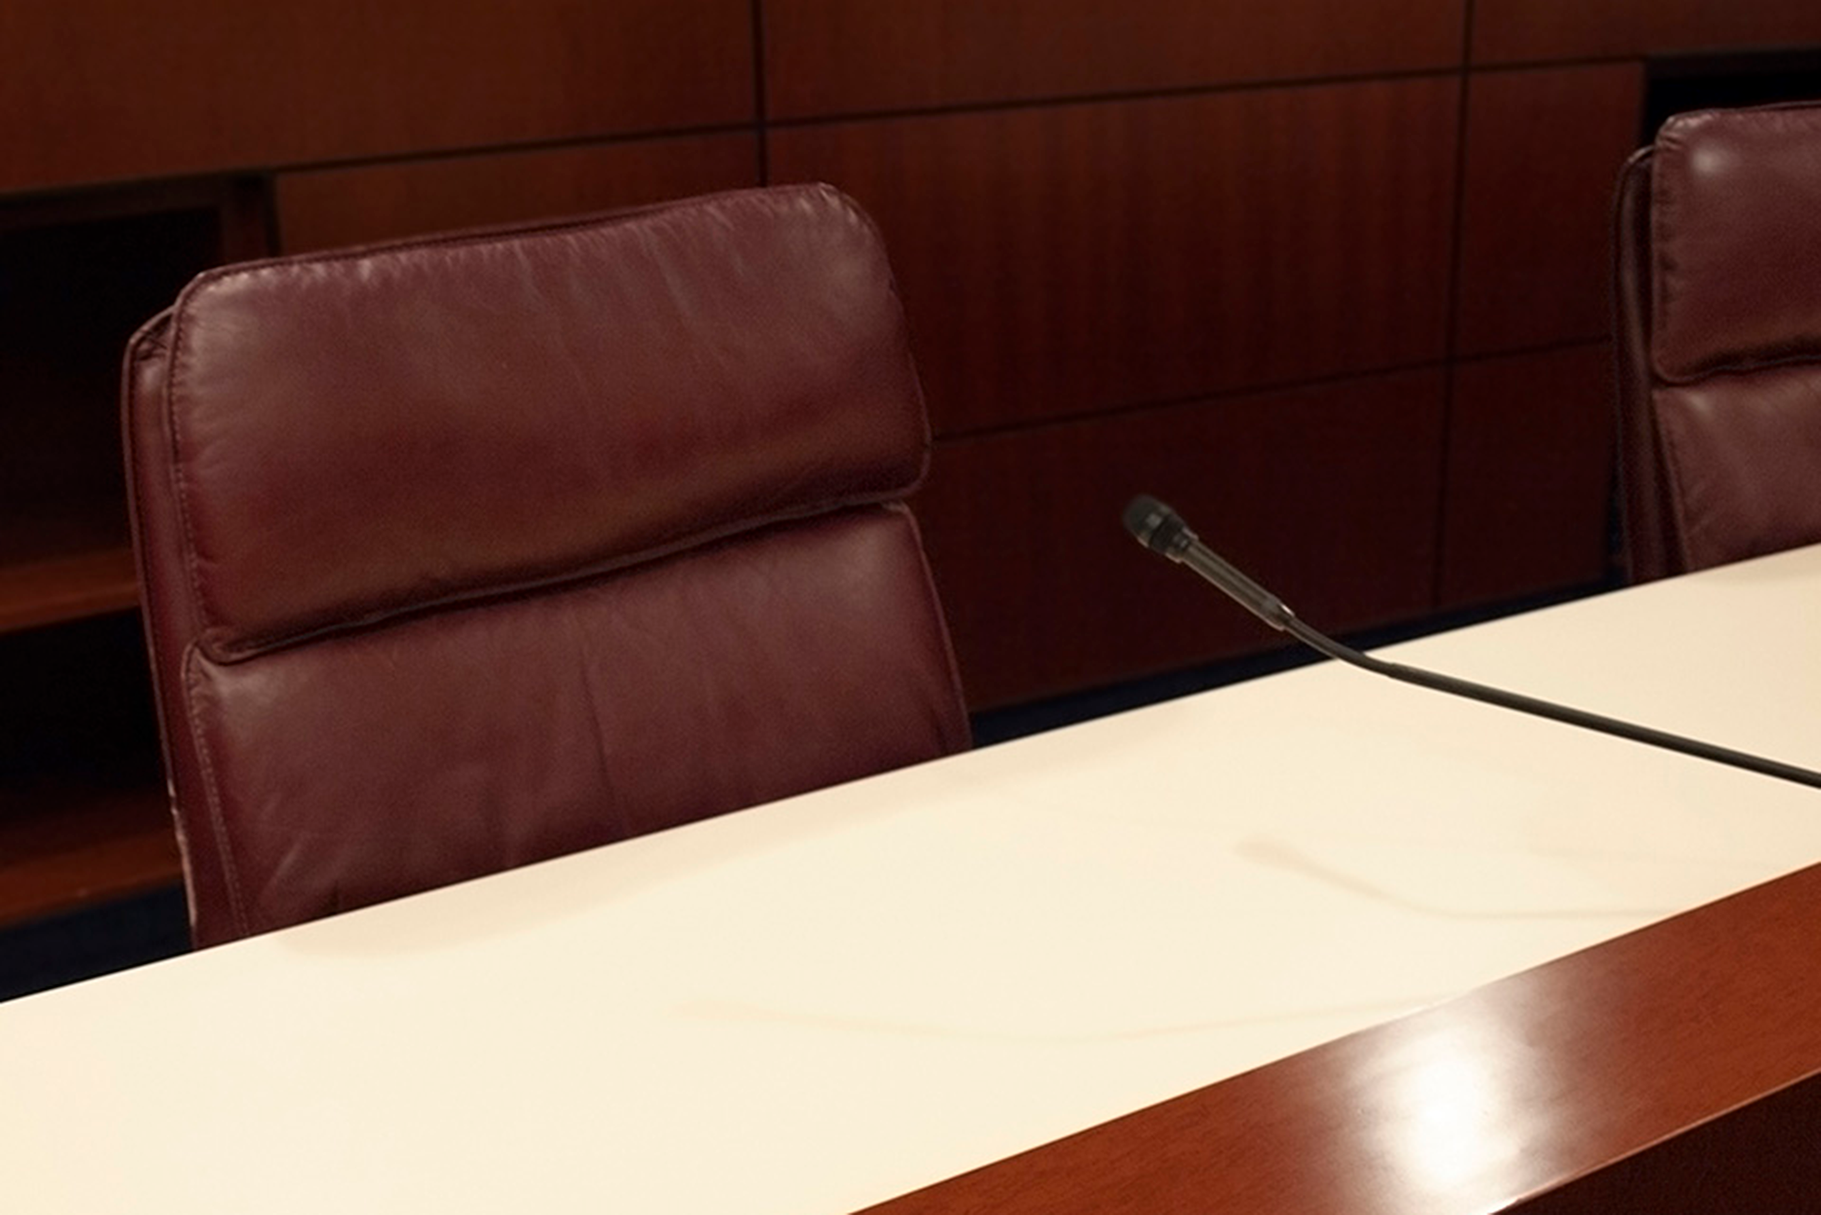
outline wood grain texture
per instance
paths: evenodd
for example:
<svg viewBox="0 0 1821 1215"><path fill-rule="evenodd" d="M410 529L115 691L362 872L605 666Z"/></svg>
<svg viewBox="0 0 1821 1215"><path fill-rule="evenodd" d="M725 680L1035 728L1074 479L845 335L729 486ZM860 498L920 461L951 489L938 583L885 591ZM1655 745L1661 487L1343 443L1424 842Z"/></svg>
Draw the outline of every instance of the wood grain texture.
<svg viewBox="0 0 1821 1215"><path fill-rule="evenodd" d="M0 633L138 607L139 596L131 548L122 546L78 552L70 555L16 564L0 563Z"/></svg>
<svg viewBox="0 0 1821 1215"><path fill-rule="evenodd" d="M935 426L947 434L1437 359L1443 350L1457 113L1455 80L1421 79L845 124L772 131L769 157L774 180L828 180L853 194L879 222L901 284Z"/></svg>
<svg viewBox="0 0 1821 1215"><path fill-rule="evenodd" d="M1541 1215L1588 1215L1613 1209L1679 1215L1718 1211L1795 1215L1821 1206L1821 1154L1813 1151L1821 1100L1821 969L1813 964L1813 927L1821 910L1821 867L1814 867L1485 987L1441 1006L1331 1043L876 1207L872 1215L929 1215L992 1210L999 1215L1149 1215L1161 1211L1246 1212L1250 1215L1470 1215L1509 1210Z"/></svg>
<svg viewBox="0 0 1821 1215"><path fill-rule="evenodd" d="M1809 0L1753 0L1749 3L1717 3L1709 0L1476 0L1471 45L1475 63L1635 55L1707 48L1801 44L1821 41L1821 9Z"/></svg>
<svg viewBox="0 0 1821 1215"><path fill-rule="evenodd" d="M767 0L763 7L768 113L779 118L1203 86L1232 82L1402 72L1455 66L1461 51L1462 0L1366 0L1340 7L1317 0L1291 0L1267 6L1235 0L1153 0L1142 5L1105 0L874 0Z"/></svg>
<svg viewBox="0 0 1821 1215"><path fill-rule="evenodd" d="M658 140L422 161L363 168L285 174L278 178L276 190L281 248L285 252L316 250L459 228L509 223L619 208L759 184L757 136L743 134Z"/></svg>
<svg viewBox="0 0 1821 1215"><path fill-rule="evenodd" d="M1636 144L1642 104L1642 73L1637 65L1476 73L1470 81L1456 353L1475 354L1602 338L1610 331L1611 206L1620 168Z"/></svg>
<svg viewBox="0 0 1821 1215"><path fill-rule="evenodd" d="M123 582L114 566L129 542L118 405L120 351L136 326L168 304L189 278L244 245L235 232L257 221L257 204L238 187L224 183L192 188L157 186L77 197L68 209L24 203L0 207L0 394L0 615L15 628L132 605L130 569Z"/></svg>
<svg viewBox="0 0 1821 1215"><path fill-rule="evenodd" d="M179 875L177 847L160 771L159 748L141 621L134 611L119 611L21 631L0 631L0 665L6 695L0 697L0 925L171 884ZM124 548L91 558L0 572L0 614L21 603L7 598L39 574L45 579L39 590L48 595L114 588L135 598L130 554Z"/></svg>
<svg viewBox="0 0 1821 1215"><path fill-rule="evenodd" d="M1608 520L1616 429L1612 353L1606 343L1464 363L1455 366L1449 430L1439 606L1456 608L1597 583L1608 573Z"/></svg>
<svg viewBox="0 0 1821 1215"><path fill-rule="evenodd" d="M973 708L994 707L1279 645L1279 637L1179 569L1140 548L1122 528L1120 515L1132 495L1151 492L1180 510L1207 542L1282 595L1318 627L1346 629L1416 616L1430 607L1441 434L1442 374L1428 371L1153 409L937 444L927 487L914 502Z"/></svg>
<svg viewBox="0 0 1821 1215"><path fill-rule="evenodd" d="M0 192L154 175L164 176L751 121L754 109L751 8L747 0L527 0L511 5L465 0L426 5L389 0L363 5L182 0L156 7L115 0L70 0L55 4L0 5Z"/></svg>
<svg viewBox="0 0 1821 1215"><path fill-rule="evenodd" d="M94 787L78 782L0 790L0 796L17 796L22 804L29 795L33 812L28 816L0 816L0 927L177 884L181 879L181 860L164 789L154 780L137 789Z"/></svg>

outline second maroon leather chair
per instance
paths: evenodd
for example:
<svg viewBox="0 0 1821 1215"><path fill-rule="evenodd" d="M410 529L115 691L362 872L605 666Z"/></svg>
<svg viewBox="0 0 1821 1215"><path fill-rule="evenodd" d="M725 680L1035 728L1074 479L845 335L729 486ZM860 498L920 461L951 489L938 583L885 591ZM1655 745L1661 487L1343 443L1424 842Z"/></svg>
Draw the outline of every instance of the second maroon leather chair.
<svg viewBox="0 0 1821 1215"><path fill-rule="evenodd" d="M135 534L157 697L197 943L216 943L937 756L966 746L966 722L949 646L906 497L926 466L927 423L890 272L874 229L847 199L823 187L736 193L612 217L231 267L202 276L136 337L128 353L124 404Z"/></svg>
<svg viewBox="0 0 1821 1215"><path fill-rule="evenodd" d="M1630 162L1620 184L1616 235L1622 509L1627 562L1633 580L1651 579L1821 540L1821 106L1800 105L1679 114Z"/></svg>

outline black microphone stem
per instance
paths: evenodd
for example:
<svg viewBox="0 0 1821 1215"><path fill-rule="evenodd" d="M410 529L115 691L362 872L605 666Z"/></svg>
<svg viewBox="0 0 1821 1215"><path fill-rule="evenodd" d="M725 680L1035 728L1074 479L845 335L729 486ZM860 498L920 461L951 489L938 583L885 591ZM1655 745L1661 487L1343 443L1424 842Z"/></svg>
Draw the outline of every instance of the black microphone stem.
<svg viewBox="0 0 1821 1215"><path fill-rule="evenodd" d="M1821 789L1820 772L1462 679L1378 659L1343 645L1301 621L1284 603L1205 546L1177 513L1153 497L1139 496L1127 507L1124 519L1127 528L1141 544L1175 562L1186 565L1273 628L1286 633L1325 656L1395 680L1766 775Z"/></svg>
<svg viewBox="0 0 1821 1215"><path fill-rule="evenodd" d="M1331 658L1403 682L1572 725L1821 789L1821 773L1797 766L1516 693L1372 657L1333 640L1290 615L1283 629L1306 645Z"/></svg>

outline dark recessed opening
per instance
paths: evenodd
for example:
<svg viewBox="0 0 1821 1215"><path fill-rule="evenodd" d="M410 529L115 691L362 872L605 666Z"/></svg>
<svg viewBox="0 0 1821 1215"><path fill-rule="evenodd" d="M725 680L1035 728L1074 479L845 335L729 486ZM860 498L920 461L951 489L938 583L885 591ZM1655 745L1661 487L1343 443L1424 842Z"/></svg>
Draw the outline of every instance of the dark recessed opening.
<svg viewBox="0 0 1821 1215"><path fill-rule="evenodd" d="M1646 90L1641 143L1651 142L1663 122L1673 114L1699 109L1743 107L1783 102L1821 100L1821 47L1785 48L1656 56L1646 60Z"/></svg>

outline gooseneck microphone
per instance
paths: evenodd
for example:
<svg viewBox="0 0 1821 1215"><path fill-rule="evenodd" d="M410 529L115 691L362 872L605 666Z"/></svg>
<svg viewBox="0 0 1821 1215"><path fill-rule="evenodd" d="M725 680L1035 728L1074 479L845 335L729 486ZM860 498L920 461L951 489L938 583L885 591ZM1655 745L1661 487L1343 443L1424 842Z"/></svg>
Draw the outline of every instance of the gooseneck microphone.
<svg viewBox="0 0 1821 1215"><path fill-rule="evenodd" d="M1381 660L1348 647L1303 623L1283 602L1205 546L1175 511L1153 497L1140 495L1124 511L1125 528L1144 546L1193 570L1273 628L1286 633L1325 656L1392 679L1526 713L1821 789L1819 772L1438 673Z"/></svg>

